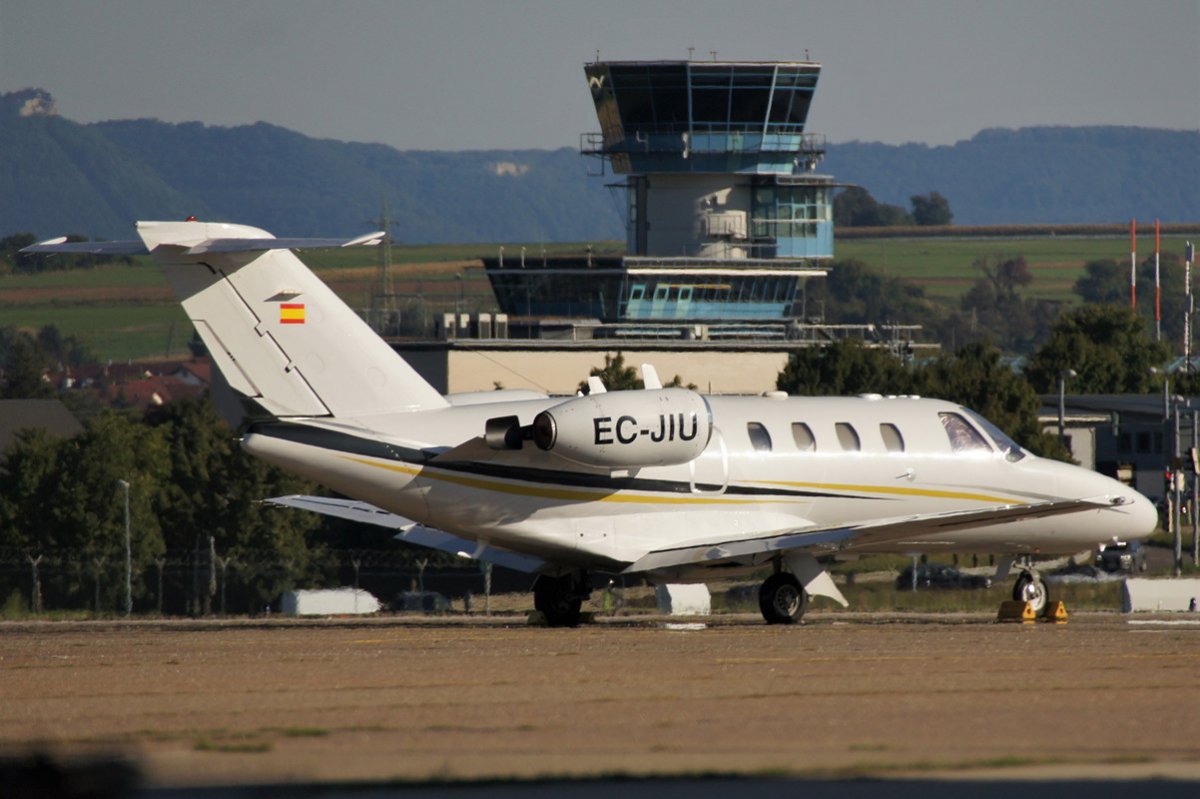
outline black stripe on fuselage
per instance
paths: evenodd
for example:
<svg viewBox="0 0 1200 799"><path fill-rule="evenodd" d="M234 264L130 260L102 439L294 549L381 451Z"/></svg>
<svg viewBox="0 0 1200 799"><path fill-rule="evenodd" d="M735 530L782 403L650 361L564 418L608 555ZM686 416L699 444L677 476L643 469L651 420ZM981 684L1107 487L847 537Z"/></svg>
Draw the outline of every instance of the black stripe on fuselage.
<svg viewBox="0 0 1200 799"><path fill-rule="evenodd" d="M491 477L564 487L591 488L613 492L632 491L684 494L693 494L692 486L687 482L629 477L611 477L605 474L546 469L471 461L432 461L438 453L395 445L347 433L295 423L281 422L265 422L251 426L247 433L343 453L485 477ZM728 485L722 493L737 496L766 496L879 500L888 498L836 492ZM698 488L708 491L720 490L720 485L700 483Z"/></svg>

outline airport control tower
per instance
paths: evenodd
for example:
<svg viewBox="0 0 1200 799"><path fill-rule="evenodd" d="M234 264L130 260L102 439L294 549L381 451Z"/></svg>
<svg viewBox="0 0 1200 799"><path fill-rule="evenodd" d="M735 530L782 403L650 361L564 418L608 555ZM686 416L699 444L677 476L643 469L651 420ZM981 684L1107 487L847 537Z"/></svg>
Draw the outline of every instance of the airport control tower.
<svg viewBox="0 0 1200 799"><path fill-rule="evenodd" d="M606 159L615 173L625 175L628 194L628 251L633 256L827 260L832 257L831 179L812 174L824 154L824 139L805 131L807 116L816 88L821 66L813 62L733 62L658 61L652 62L595 62L584 67L601 128L600 134L585 134L583 151Z"/></svg>
<svg viewBox="0 0 1200 799"><path fill-rule="evenodd" d="M832 178L813 172L824 155L824 140L804 129L821 68L816 62L684 61L598 61L584 66L601 131L584 135L581 150L623 177L627 203L627 256L617 258L521 260L485 259L485 267L502 310L513 317L593 318L621 335L620 324L642 333L655 324L704 323L703 338L721 336L722 325L750 322L783 330L796 314L798 288L803 278L825 275L833 255Z"/></svg>

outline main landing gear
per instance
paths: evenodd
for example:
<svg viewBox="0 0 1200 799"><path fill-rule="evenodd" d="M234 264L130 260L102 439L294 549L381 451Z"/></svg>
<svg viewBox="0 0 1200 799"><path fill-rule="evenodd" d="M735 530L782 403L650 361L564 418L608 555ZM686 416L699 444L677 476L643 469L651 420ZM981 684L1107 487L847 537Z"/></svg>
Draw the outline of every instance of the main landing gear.
<svg viewBox="0 0 1200 799"><path fill-rule="evenodd" d="M543 614L548 625L552 627L573 627L579 625L582 603L591 593L591 582L586 572L579 571L556 577L545 575L538 576L533 587L535 609Z"/></svg>
<svg viewBox="0 0 1200 799"><path fill-rule="evenodd" d="M762 585L759 592L759 602L761 613L768 624L794 624L801 619L807 607L808 596L798 579L789 572L778 571L770 576Z"/></svg>

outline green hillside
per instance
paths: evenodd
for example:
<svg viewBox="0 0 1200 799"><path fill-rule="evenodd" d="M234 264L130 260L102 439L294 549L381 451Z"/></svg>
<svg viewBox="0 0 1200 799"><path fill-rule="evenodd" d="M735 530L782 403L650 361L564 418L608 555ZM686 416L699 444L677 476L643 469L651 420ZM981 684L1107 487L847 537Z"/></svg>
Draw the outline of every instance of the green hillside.
<svg viewBox="0 0 1200 799"><path fill-rule="evenodd" d="M600 173L601 162L581 157L577 150L399 151L383 145L316 139L265 123L228 128L192 123L169 124L147 119L80 124L54 116L19 116L11 95L0 96L0 237L25 231L43 238L68 232L106 238L129 237L134 220L195 217L260 226L278 235L351 235L373 227L386 201L396 237L407 243L528 241L538 243L624 239L624 190L608 187L623 177ZM907 207L911 196L936 190L948 199L957 224L1122 222L1132 217L1182 222L1197 221L1196 187L1200 185L1200 131L1098 127L989 130L951 146L891 145L857 142L830 145L820 171L844 183L865 186L877 199Z"/></svg>

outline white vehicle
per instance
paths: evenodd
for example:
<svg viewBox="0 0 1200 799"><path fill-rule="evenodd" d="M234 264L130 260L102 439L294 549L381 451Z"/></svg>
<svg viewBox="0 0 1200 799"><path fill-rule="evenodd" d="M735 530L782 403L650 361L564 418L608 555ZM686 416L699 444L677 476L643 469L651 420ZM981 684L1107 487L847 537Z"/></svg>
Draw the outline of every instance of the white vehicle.
<svg viewBox="0 0 1200 799"><path fill-rule="evenodd" d="M814 594L848 604L816 557L872 553L985 552L1014 556L1022 566L1013 594L1040 609L1048 597L1031 557L1091 550L1104 541L1144 538L1156 527L1156 511L1148 499L1122 483L1082 468L1029 455L979 415L948 401L903 397L806 398L705 396L684 388L662 388L653 370L643 366L645 391L606 392L594 377L590 395L556 399L528 391L501 391L442 397L290 252L305 247L373 243L379 235L348 241L276 239L255 227L189 222L138 222L139 242L33 245L28 251L148 252L158 261L226 381L254 419L241 439L246 451L351 498L279 497L282 504L393 527L404 540L536 573L533 599L552 625L574 625L595 573L635 575L653 581L685 582L772 568L759 593L767 623L795 623ZM1005 577L1013 561L1005 557L996 578Z"/></svg>

